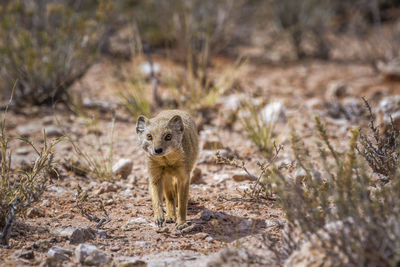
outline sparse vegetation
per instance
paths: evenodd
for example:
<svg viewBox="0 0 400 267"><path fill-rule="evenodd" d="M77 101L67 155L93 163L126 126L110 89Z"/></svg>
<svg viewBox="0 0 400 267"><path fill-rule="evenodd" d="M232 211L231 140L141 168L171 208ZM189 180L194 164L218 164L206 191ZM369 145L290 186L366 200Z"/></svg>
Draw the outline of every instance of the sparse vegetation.
<svg viewBox="0 0 400 267"><path fill-rule="evenodd" d="M371 138L366 134L361 131L360 134L360 148L356 147L361 155L365 158L372 170L378 174L383 182L388 182L392 175L396 173L399 164L400 150L400 133L395 127L392 119L391 126L392 126L387 132L381 133L375 123L375 117L368 102L364 98L365 105L369 112L369 130Z"/></svg>
<svg viewBox="0 0 400 267"><path fill-rule="evenodd" d="M7 107L3 115L0 127L1 131L0 140L1 170L0 199L0 227L1 231L0 236L0 245L8 245L8 241L15 219L34 203L38 201L45 190L52 176L58 175L53 163L53 150L55 145L63 139L56 139L48 142L45 131L43 134L43 145L41 148L35 145L26 138L20 138L19 141L27 143L33 148L37 155L35 162L30 166L24 169L15 169L11 168L12 154L9 147L9 143L14 140L8 136L6 126Z"/></svg>
<svg viewBox="0 0 400 267"><path fill-rule="evenodd" d="M302 155L298 155L299 147L302 146L297 138L292 139L295 154L299 165L307 174L301 184L296 184L294 180L275 168L270 177L277 186L275 191L281 206L285 213L292 230L288 234L287 247L293 249L299 248L302 244L294 229L299 230L302 235L325 254L332 262L354 266L390 266L398 260L399 256L397 252L399 247L397 230L399 212L391 207L398 206L400 199L397 195L399 178L397 172L392 174L393 184L380 188L375 188L366 169L356 150L359 137L359 131L354 129L346 153L341 153L335 150L331 144L325 128L318 117L316 123L316 128L321 137L323 144L318 144L321 161L316 164ZM321 173L316 171L317 166L322 167Z"/></svg>
<svg viewBox="0 0 400 267"><path fill-rule="evenodd" d="M96 136L96 140L88 144L88 148L82 148L83 144L79 142L75 141L69 137L67 139L71 144L75 153L74 156L64 161L64 165L70 170L74 172L79 175L88 175L97 179L101 181L110 181L113 177L112 169L113 159L114 129L115 131L115 118L113 118L112 123L111 129L109 133L109 139L106 146L103 145L103 140L98 136Z"/></svg>
<svg viewBox="0 0 400 267"><path fill-rule="evenodd" d="M3 83L2 94L8 96L9 92L4 88L10 88L14 80L19 79L15 93L15 99L17 103L44 104L52 104L61 100L67 100L67 88L83 75L94 61L97 49L103 37L104 27L101 23L111 7L107 1L100 1L98 5L85 5L79 1L72 1L73 3L66 1L18 1L4 1L0 6L0 66L0 73Z"/></svg>
<svg viewBox="0 0 400 267"><path fill-rule="evenodd" d="M400 3L393 0L348 1L314 0L293 1L287 0L150 0L146 1L7 0L0 2L0 110L6 111L0 125L0 248L0 265L101 265L105 262L119 266L146 263L185 265L177 258L190 259L192 264L231 265L296 266L296 261L306 266L317 265L350 266L397 266L400 261L400 171L399 167L400 131L399 59ZM170 134L173 120L163 135L156 135L153 127L148 127L142 143L138 143L134 120L140 115L150 117L166 109L184 109L194 117L199 138L199 153L197 165L183 191L190 187L190 196L187 206L187 225L163 224L174 221L174 217L157 208L159 229L153 226L149 176L158 182L159 176L170 175L180 156L179 150L161 148L160 171L144 170L146 155L141 146L151 146L152 152L160 151L159 140L179 142L182 125ZM164 180L162 187L170 188L160 200L176 193L175 186ZM85 247L97 252L83 261ZM362 92L369 99L364 110L359 97ZM168 210L176 209L175 203L168 201ZM12 93L10 89L15 79L19 80ZM182 130L195 129L185 124ZM11 93L13 101L4 101Z"/></svg>
<svg viewBox="0 0 400 267"><path fill-rule="evenodd" d="M244 102L242 110L242 115L240 116L240 120L250 138L257 146L257 147L269 157L273 151L275 142L274 141L274 131L277 120L265 118L261 112L259 107L252 103L248 103Z"/></svg>
<svg viewBox="0 0 400 267"><path fill-rule="evenodd" d="M82 215L90 221L96 222L96 228L99 229L102 227L111 220L107 211L104 207L102 200L98 200L99 205L99 209L103 212L103 217L100 218L96 215L89 212L87 208L84 207L86 206L88 201L89 203L93 199L89 196L88 192L82 190L82 189L78 184L77 188L76 197L76 206L80 211Z"/></svg>

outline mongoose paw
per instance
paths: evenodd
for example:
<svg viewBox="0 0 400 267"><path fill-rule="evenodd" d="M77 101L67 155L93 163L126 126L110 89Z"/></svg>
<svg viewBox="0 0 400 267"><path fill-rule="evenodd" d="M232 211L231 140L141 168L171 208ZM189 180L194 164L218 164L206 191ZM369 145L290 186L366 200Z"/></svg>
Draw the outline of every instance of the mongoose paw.
<svg viewBox="0 0 400 267"><path fill-rule="evenodd" d="M155 224L160 228L161 228L165 220L163 215L162 217L156 218L155 220Z"/></svg>
<svg viewBox="0 0 400 267"><path fill-rule="evenodd" d="M181 224L178 224L176 227L177 230L182 230L187 227L190 226L185 222Z"/></svg>
<svg viewBox="0 0 400 267"><path fill-rule="evenodd" d="M175 218L171 216L167 216L165 222L168 223L175 223L176 219Z"/></svg>

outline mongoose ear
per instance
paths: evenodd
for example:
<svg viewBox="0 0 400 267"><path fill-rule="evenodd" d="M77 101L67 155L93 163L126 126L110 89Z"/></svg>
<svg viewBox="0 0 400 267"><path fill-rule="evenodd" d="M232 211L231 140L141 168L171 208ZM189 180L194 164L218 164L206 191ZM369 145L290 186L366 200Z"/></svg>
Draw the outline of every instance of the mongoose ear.
<svg viewBox="0 0 400 267"><path fill-rule="evenodd" d="M184 128L183 122L181 116L177 115L176 115L170 119L168 123L168 127L179 132L183 132Z"/></svg>
<svg viewBox="0 0 400 267"><path fill-rule="evenodd" d="M136 131L138 133L140 133L144 131L146 126L146 122L149 120L145 117L146 116L140 115L137 120Z"/></svg>

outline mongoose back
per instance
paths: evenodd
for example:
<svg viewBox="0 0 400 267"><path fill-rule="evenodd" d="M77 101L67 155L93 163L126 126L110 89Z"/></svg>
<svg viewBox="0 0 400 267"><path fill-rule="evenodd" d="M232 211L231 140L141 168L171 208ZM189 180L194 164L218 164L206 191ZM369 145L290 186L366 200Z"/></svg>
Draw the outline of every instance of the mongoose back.
<svg viewBox="0 0 400 267"><path fill-rule="evenodd" d="M198 155L198 139L197 128L194 121L188 113L180 110L167 110L159 113L156 117L149 119L144 116L138 116L136 129L140 143L145 152L149 178L149 192L151 196L155 222L160 228L164 222L171 223L176 222L178 231L187 227L186 219L190 180L190 175ZM162 208L163 194L166 201L166 215L165 217Z"/></svg>

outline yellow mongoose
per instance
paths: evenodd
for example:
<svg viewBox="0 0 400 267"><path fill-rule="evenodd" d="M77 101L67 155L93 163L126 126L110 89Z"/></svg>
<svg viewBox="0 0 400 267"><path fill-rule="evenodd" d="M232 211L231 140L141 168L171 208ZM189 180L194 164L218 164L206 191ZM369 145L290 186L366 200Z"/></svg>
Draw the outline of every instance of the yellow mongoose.
<svg viewBox="0 0 400 267"><path fill-rule="evenodd" d="M194 121L188 113L180 110L167 110L159 113L156 117L149 119L144 116L139 116L137 122L136 130L142 147L145 151L149 178L149 190L152 200L155 222L160 228L165 220L168 223L176 222L178 231L186 227L186 217L189 191L190 175L198 155L198 139L197 128ZM166 216L164 217L162 206L162 197L163 193L166 200ZM176 205L179 211L176 214Z"/></svg>

